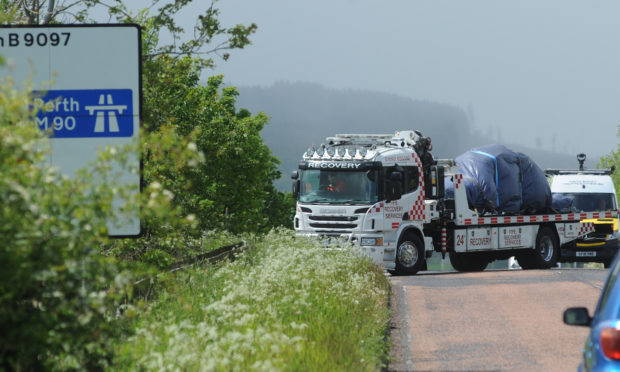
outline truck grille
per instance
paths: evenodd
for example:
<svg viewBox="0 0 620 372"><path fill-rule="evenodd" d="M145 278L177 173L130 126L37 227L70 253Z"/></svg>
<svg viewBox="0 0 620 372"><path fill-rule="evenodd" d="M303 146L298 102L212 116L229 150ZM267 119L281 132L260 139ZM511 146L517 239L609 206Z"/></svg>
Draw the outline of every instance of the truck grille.
<svg viewBox="0 0 620 372"><path fill-rule="evenodd" d="M355 221L359 218L356 216L311 216L313 215L309 216L309 219L313 221L339 221L348 222Z"/></svg>
<svg viewBox="0 0 620 372"><path fill-rule="evenodd" d="M358 216L316 216L310 215L308 217L311 222L309 224L311 228L321 230L321 232L327 232L330 230L337 230L338 233L347 233L354 229L358 226Z"/></svg>

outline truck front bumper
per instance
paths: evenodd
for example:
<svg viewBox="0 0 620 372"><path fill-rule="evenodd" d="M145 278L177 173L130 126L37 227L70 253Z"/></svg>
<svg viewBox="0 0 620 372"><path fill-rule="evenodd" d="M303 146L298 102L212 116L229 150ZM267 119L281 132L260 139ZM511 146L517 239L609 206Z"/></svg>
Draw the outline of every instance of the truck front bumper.
<svg viewBox="0 0 620 372"><path fill-rule="evenodd" d="M346 242L359 248L361 252L375 263L380 265L384 265L384 255L383 236L375 234L321 234L298 231L296 235L309 237L317 239L327 248L331 248L332 246ZM338 242L340 243L333 244L333 243Z"/></svg>

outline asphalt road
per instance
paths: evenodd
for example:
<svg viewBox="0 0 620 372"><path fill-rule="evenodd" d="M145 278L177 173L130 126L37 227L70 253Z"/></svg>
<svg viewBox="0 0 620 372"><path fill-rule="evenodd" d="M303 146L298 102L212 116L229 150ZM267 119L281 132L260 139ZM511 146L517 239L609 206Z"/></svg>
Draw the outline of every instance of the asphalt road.
<svg viewBox="0 0 620 372"><path fill-rule="evenodd" d="M392 300L391 361L387 371L575 371L580 362L582 348L590 328L565 325L562 320L563 311L568 307L587 306L592 314L609 270L599 269L554 269L549 270L509 270L468 273L424 272L414 276L396 276L390 278L393 286Z"/></svg>

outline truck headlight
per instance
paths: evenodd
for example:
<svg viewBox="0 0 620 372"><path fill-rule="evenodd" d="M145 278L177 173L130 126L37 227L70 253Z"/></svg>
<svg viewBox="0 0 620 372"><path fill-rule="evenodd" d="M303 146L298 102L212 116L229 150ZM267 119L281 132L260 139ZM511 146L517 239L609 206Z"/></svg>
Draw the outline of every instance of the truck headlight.
<svg viewBox="0 0 620 372"><path fill-rule="evenodd" d="M382 238L368 237L362 237L360 240L360 245L363 246L382 246Z"/></svg>

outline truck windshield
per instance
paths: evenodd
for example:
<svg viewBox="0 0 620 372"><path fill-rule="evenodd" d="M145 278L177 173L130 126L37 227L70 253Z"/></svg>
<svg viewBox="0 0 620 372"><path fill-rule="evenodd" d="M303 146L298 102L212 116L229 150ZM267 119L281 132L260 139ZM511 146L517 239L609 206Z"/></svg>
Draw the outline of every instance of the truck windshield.
<svg viewBox="0 0 620 372"><path fill-rule="evenodd" d="M608 210L616 209L614 194L608 193L553 193L564 196L572 200L572 209L585 212Z"/></svg>
<svg viewBox="0 0 620 372"><path fill-rule="evenodd" d="M378 193L377 186L378 172L374 170L361 172L349 171L325 170L302 170L300 176L300 186L299 201L305 203L322 203L345 204L372 204L378 201Z"/></svg>

